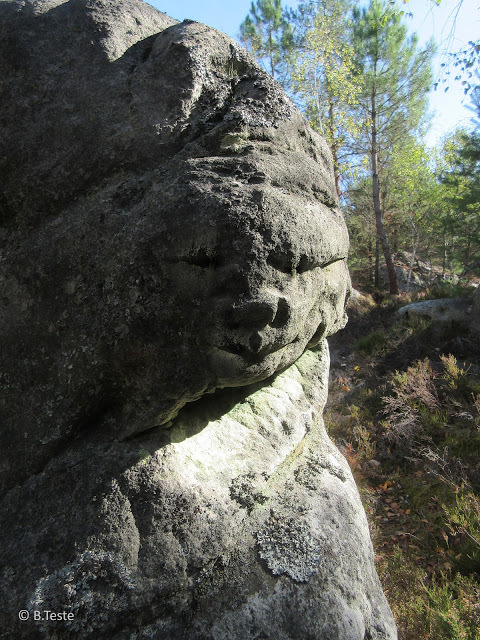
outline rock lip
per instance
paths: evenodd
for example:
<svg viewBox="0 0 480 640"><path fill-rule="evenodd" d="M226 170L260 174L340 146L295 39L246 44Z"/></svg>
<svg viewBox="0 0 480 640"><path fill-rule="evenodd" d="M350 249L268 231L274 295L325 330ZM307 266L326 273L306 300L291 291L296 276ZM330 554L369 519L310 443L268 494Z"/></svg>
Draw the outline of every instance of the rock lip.
<svg viewBox="0 0 480 640"><path fill-rule="evenodd" d="M0 505L0 512L8 540L3 539L2 576L5 598L0 617L3 629L12 629L12 638L38 639L146 640L224 640L330 638L338 640L396 639L395 625L376 575L366 518L348 465L327 437L321 416L327 393L329 362L327 343L323 341L314 352L307 351L297 362L269 383L245 390L226 388L221 404L205 399L184 408L169 431L156 431L125 442L65 452L49 464L44 471L10 492ZM11 610L62 611L74 614L73 620L37 623L12 622Z"/></svg>

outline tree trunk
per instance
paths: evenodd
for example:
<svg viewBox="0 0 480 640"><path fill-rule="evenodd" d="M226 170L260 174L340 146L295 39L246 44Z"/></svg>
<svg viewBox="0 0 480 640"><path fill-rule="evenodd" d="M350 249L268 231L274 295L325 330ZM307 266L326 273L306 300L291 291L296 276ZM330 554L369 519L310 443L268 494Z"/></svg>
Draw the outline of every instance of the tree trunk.
<svg viewBox="0 0 480 640"><path fill-rule="evenodd" d="M418 245L419 239L419 233L415 234L417 235L412 235L412 249L408 275L407 280L406 289L406 293L409 293L413 268L416 257L416 250Z"/></svg>
<svg viewBox="0 0 480 640"><path fill-rule="evenodd" d="M271 74L274 79L275 77L274 54L273 51L273 41L272 34L271 30L269 30L268 41L269 53L271 69Z"/></svg>
<svg viewBox="0 0 480 640"><path fill-rule="evenodd" d="M379 241L378 236L376 236L375 241L375 261L374 282L374 286L379 289L380 283L379 273L380 253L380 245Z"/></svg>
<svg viewBox="0 0 480 640"><path fill-rule="evenodd" d="M373 88L371 98L371 116L372 120L371 139L372 144L371 149L371 159L372 173L373 193L372 191L376 225L377 235L385 258L390 286L390 293L395 295L399 293L398 282L388 241L386 235L381 208L380 197L378 173L377 142L375 88Z"/></svg>
<svg viewBox="0 0 480 640"><path fill-rule="evenodd" d="M444 226L443 235L443 251L442 272L442 279L445 279L446 275L447 259L447 247L446 230Z"/></svg>
<svg viewBox="0 0 480 640"><path fill-rule="evenodd" d="M470 233L467 237L467 244L465 252L464 263L464 267L470 263L471 259L471 237ZM470 232L469 228L468 232Z"/></svg>
<svg viewBox="0 0 480 640"><path fill-rule="evenodd" d="M333 158L334 172L335 185L338 197L340 198L341 193L339 183L339 173L338 156L338 152L337 145L335 141L334 128L334 114L333 109L334 109L332 101L329 96L329 120L328 125L331 141L331 149Z"/></svg>
<svg viewBox="0 0 480 640"><path fill-rule="evenodd" d="M372 284L374 281L374 271L373 250L373 246L371 238L369 238L367 242L368 262L368 268L369 280Z"/></svg>

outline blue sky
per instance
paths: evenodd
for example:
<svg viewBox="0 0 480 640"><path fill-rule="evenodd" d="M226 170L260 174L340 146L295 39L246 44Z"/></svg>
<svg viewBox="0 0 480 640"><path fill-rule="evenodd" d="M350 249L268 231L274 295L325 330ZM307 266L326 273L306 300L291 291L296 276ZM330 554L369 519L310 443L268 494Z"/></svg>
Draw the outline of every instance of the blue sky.
<svg viewBox="0 0 480 640"><path fill-rule="evenodd" d="M191 19L205 23L222 31L231 37L235 38L238 33L239 26L249 12L251 0L233 0L229 1L221 0L152 0L148 3L178 20ZM282 4L296 5L297 3L282 2Z"/></svg>
<svg viewBox="0 0 480 640"><path fill-rule="evenodd" d="M460 49L470 40L478 39L480 31L480 12L477 0L442 0L439 8L430 0L410 0L404 6L404 11L413 13L413 17L405 19L410 30L417 32L422 44L433 36L440 50L435 65L435 80L441 79L442 75L441 62L445 60L445 54ZM180 21L187 18L203 22L224 32L233 38L237 37L240 24L249 12L251 0L236 0L228 2L224 0L151 0L150 4ZM430 104L433 114L431 130L427 137L427 142L432 145L446 133L460 125L469 126L471 114L466 107L469 98L464 99L462 87L451 81L449 90L446 94L441 84L436 92L432 91L430 97ZM292 7L297 7L297 0L284 0L282 4Z"/></svg>
<svg viewBox="0 0 480 640"><path fill-rule="evenodd" d="M407 18L406 21L411 31L415 31L419 35L420 43L424 43L433 36L438 48L438 53L435 60L434 69L435 80L441 80L445 77L444 72L440 66L442 62L450 62L451 58L448 54L462 49L471 40L478 40L480 32L480 9L477 0L465 0L461 3L457 0L442 0L439 7L435 6L430 0L411 0L405 6L405 11L413 12L413 18ZM464 97L463 89L458 82L448 81L449 91L443 91L447 85L440 83L436 91L430 92L430 107L433 113L431 130L427 137L428 144L433 144L445 134L459 126L471 127L470 120L473 114L466 106L469 102L468 97Z"/></svg>

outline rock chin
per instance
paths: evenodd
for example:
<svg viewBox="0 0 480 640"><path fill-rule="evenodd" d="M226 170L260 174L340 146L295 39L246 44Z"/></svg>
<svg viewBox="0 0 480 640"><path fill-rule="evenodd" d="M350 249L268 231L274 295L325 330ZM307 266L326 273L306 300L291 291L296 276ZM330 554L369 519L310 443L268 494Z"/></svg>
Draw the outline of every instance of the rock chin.
<svg viewBox="0 0 480 640"><path fill-rule="evenodd" d="M351 640L396 638L394 623L374 569L373 554L365 515L349 467L327 436L321 416L327 393L329 361L326 341L313 352L306 352L296 363L268 383L242 389L226 389L184 408L168 432L156 430L122 443L101 446L91 443L59 455L44 471L10 492L2 503L2 520L10 534L3 557L6 612L13 608L72 612L75 619L61 623L63 636L58 636L59 621L42 625L44 638L70 637L104 639L127 638L252 640L261 637L274 639L327 638ZM35 638L39 630L32 622L15 627L15 638Z"/></svg>

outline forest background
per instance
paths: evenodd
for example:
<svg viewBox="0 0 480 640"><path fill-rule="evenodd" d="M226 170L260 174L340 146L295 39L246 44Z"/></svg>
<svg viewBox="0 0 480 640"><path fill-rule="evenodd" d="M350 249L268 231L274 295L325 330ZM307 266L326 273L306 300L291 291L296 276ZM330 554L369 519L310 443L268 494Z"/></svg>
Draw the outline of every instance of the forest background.
<svg viewBox="0 0 480 640"><path fill-rule="evenodd" d="M455 281L480 270L480 185L478 167L480 160L480 81L478 66L480 47L479 41L470 41L464 49L451 53L441 78L434 79L433 67L436 45L432 40L419 47L417 34L409 34L406 23L408 11L392 3L372 0L367 7L345 0L322 0L301 2L295 10L282 8L280 0L256 0L240 28L240 39L285 88L305 114L314 128L326 138L333 155L337 191L345 210L352 241L351 268L354 279L366 285L381 286L381 264L385 263L390 293L398 295L400 288L394 258L408 262L407 291L410 287L414 267L419 255L439 278ZM436 148L427 147L425 140L430 121L428 95L433 86L446 93L454 83L459 83L471 103L473 127L456 130L444 138Z"/></svg>

